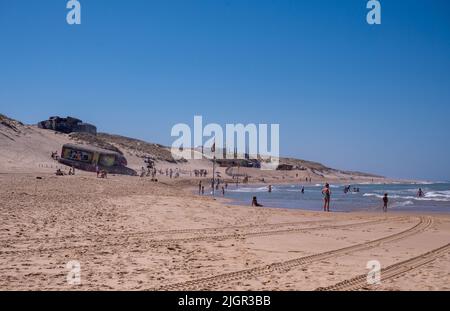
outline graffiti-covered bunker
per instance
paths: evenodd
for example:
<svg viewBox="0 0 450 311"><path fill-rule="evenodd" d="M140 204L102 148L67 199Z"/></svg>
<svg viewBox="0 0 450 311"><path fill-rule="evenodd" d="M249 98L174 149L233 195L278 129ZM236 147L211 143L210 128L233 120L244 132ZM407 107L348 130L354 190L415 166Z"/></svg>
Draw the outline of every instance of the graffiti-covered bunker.
<svg viewBox="0 0 450 311"><path fill-rule="evenodd" d="M133 170L127 167L127 160L122 154L113 151L90 146L69 144L65 144L62 148L61 156L59 162L63 164L87 171L95 172L98 165L99 170L104 170L110 173L114 174L135 175L138 174Z"/></svg>

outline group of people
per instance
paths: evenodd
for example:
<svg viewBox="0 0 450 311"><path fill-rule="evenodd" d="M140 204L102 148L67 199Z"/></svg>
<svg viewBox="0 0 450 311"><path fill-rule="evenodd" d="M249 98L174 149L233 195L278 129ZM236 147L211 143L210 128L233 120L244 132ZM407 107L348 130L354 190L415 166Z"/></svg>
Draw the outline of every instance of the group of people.
<svg viewBox="0 0 450 311"><path fill-rule="evenodd" d="M101 168L97 165L96 166L96 172L97 178L102 178L106 179L107 177L107 171L103 169L99 169Z"/></svg>
<svg viewBox="0 0 450 311"><path fill-rule="evenodd" d="M211 187L212 191L219 191L219 186L221 190L222 196L225 196L225 190L228 189L228 183L226 182L221 182L220 178L216 178L211 180ZM199 181L198 188L198 194L200 195L204 195L205 191L205 188L202 182L203 181Z"/></svg>
<svg viewBox="0 0 450 311"><path fill-rule="evenodd" d="M194 170L194 176L197 177L206 177L208 173L206 169L204 169L196 170L198 169Z"/></svg>
<svg viewBox="0 0 450 311"><path fill-rule="evenodd" d="M57 161L59 158L58 153L56 150L55 152L51 152L51 157L52 159Z"/></svg>
<svg viewBox="0 0 450 311"><path fill-rule="evenodd" d="M144 167L141 167L141 172L140 176L141 178L146 177L151 177L151 181L153 181L157 182L158 180L156 178L157 169L154 167L147 167L147 171Z"/></svg>
<svg viewBox="0 0 450 311"><path fill-rule="evenodd" d="M330 186L327 182L321 192L323 196L324 200L323 210L326 212L330 212L331 192ZM382 198L383 204L383 212L387 212L389 200L388 195L388 193L385 193ZM264 206L260 204L259 204L256 196L253 196L252 201L252 206ZM417 197L421 198L425 196L424 192L420 187L417 193ZM350 186L345 186L344 191L344 193L348 193L350 190L351 186L349 185ZM272 191L272 185L268 185L268 192L271 193ZM353 190L355 192L360 192L360 189L354 187ZM301 189L301 193L304 194L305 190L304 186L302 186Z"/></svg>
<svg viewBox="0 0 450 311"><path fill-rule="evenodd" d="M322 193L324 196L324 211L329 212L330 210L331 191L328 183L326 183L324 188L322 189ZM252 201L252 207L261 207L264 205L259 204L256 196L253 196ZM305 187L301 185L301 189L300 191L303 195L305 192ZM268 192L271 193L272 191L272 185L268 185Z"/></svg>
<svg viewBox="0 0 450 311"><path fill-rule="evenodd" d="M358 187L353 187L353 191L351 188L351 185L347 185L349 186L345 186L344 189L344 193L346 194L350 192L357 193L361 192L360 191L360 188Z"/></svg>
<svg viewBox="0 0 450 311"><path fill-rule="evenodd" d="M59 168L58 168L55 173L57 177L58 176L64 176L67 174ZM69 170L68 174L66 175L75 175L75 167L72 166Z"/></svg>

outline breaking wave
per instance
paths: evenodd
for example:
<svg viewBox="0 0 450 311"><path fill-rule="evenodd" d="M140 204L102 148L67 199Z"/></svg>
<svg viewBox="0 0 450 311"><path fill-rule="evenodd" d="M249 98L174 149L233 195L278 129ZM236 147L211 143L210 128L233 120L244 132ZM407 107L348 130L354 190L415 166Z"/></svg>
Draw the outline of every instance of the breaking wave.
<svg viewBox="0 0 450 311"><path fill-rule="evenodd" d="M431 201L446 202L450 202L450 191L430 191L432 192L427 192L424 197L420 197L408 195L404 195L404 196L396 194L391 194L387 196L391 199L413 200L420 201ZM372 197L383 198L383 195L376 193L366 193L362 196L368 197Z"/></svg>

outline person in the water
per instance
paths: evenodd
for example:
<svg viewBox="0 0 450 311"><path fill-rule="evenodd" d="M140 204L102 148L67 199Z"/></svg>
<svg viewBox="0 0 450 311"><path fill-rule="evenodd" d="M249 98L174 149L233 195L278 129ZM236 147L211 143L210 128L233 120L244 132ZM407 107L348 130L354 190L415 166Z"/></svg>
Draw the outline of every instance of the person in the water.
<svg viewBox="0 0 450 311"><path fill-rule="evenodd" d="M322 193L324 197L324 211L328 212L330 211L330 207L331 193L330 187L328 183L326 183L324 188L322 189Z"/></svg>
<svg viewBox="0 0 450 311"><path fill-rule="evenodd" d="M389 202L388 195L386 192L383 197L383 212L387 212L388 202Z"/></svg>
<svg viewBox="0 0 450 311"><path fill-rule="evenodd" d="M420 187L417 194L417 196L420 198L424 197L424 193L422 189Z"/></svg>

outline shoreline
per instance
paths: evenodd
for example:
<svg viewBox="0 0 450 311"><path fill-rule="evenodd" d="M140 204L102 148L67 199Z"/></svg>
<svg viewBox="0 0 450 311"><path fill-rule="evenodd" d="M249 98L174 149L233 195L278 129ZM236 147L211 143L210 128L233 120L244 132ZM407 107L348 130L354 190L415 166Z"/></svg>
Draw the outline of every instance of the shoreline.
<svg viewBox="0 0 450 311"><path fill-rule="evenodd" d="M354 186L362 186L361 191L356 193L342 194L338 187L342 188L346 184L342 185L331 184L333 194L331 210L333 212L346 213L355 211L364 212L377 211L382 212L381 203L373 199L374 195L372 192L377 190L366 188L373 186L384 186L388 187L385 191L392 195L389 207L389 213L409 213L414 214L429 213L435 215L444 214L450 214L450 204L447 198L443 200L430 198L404 197L395 194L398 189L388 189L393 187L418 186L423 188L429 184L386 184L382 185L376 184L354 184ZM248 184L240 185L238 189L234 184L229 185L224 197L221 190L216 190L215 198L222 201L225 204L230 204L238 206L250 206L252 197L257 195L258 201L265 206L263 207L282 208L307 211L320 211L323 205L323 201L322 197L311 199L312 192L320 192L320 184L305 185L306 194L300 195L300 189L297 184L287 184L272 184L274 189L272 194L260 189L266 188L270 185L264 184ZM211 190L209 187L203 197L212 197ZM190 187L189 190L194 195L199 195L197 189ZM430 185L440 185L443 187L449 187L449 184L436 183ZM431 196L434 190L429 190Z"/></svg>

